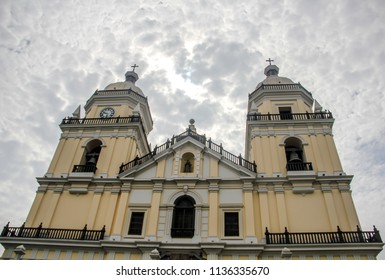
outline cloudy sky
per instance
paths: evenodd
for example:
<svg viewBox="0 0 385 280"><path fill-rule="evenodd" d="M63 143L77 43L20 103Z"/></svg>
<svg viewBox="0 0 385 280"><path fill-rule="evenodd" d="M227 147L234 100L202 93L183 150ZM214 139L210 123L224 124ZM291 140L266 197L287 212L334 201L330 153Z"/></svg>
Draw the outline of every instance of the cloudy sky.
<svg viewBox="0 0 385 280"><path fill-rule="evenodd" d="M72 114L78 105L83 105L96 89L102 89L109 83L124 80L124 73L135 63L140 66L136 70L140 77L137 83L148 97L155 127L149 136L152 145L163 143L167 138L184 130L190 118L194 118L199 133L205 134L235 154L244 153L245 118L248 95L264 77L263 72L267 58L271 57L280 68L280 74L302 84L324 108L332 111L336 119L334 127L335 140L345 172L355 175L352 186L354 200L363 230L371 230L375 223L385 239L385 171L385 118L385 78L385 4L384 0L298 1L217 0L209 1L134 0L99 1L95 0L59 1L0 0L0 177L0 228L10 220L12 226L20 226L27 216L38 185L35 178L45 174L60 136L59 124L62 118Z"/></svg>

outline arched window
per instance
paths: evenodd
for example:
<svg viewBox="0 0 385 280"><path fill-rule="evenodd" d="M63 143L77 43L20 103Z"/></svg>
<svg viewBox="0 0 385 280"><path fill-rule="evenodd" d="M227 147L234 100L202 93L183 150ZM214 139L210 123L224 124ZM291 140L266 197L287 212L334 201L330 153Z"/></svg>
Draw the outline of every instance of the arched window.
<svg viewBox="0 0 385 280"><path fill-rule="evenodd" d="M184 153L181 160L181 172L184 173L193 173L194 171L194 155L191 153Z"/></svg>
<svg viewBox="0 0 385 280"><path fill-rule="evenodd" d="M303 150L303 145L301 140L297 138L293 137L291 137L285 140L285 150L287 162L287 171L313 170L312 165L313 164L309 163L305 162L305 156Z"/></svg>
<svg viewBox="0 0 385 280"><path fill-rule="evenodd" d="M171 236L174 238L191 238L194 236L195 214L195 200L189 196L185 195L180 197L176 200L174 205L172 225L171 232Z"/></svg>
<svg viewBox="0 0 385 280"><path fill-rule="evenodd" d="M95 139L91 141L86 144L84 152L80 165L75 165L73 171L74 172L95 172L96 170L96 166L98 161L102 146L102 142L97 139Z"/></svg>

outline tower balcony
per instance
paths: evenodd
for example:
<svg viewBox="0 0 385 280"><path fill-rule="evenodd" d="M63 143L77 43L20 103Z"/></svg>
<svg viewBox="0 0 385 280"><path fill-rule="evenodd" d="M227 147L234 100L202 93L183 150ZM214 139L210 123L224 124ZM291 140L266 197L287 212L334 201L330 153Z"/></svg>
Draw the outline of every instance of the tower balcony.
<svg viewBox="0 0 385 280"><path fill-rule="evenodd" d="M247 121L297 121L318 120L333 119L333 114L329 111L323 111L325 112L307 113L309 112L303 113L293 113L269 114L271 113L263 114L256 113L248 114L247 117Z"/></svg>
<svg viewBox="0 0 385 280"><path fill-rule="evenodd" d="M73 125L77 126L98 125L110 125L121 124L136 123L140 123L142 118L138 115L132 115L134 116L124 117L100 118L71 118L71 117L63 119L60 125L63 126L68 126Z"/></svg>

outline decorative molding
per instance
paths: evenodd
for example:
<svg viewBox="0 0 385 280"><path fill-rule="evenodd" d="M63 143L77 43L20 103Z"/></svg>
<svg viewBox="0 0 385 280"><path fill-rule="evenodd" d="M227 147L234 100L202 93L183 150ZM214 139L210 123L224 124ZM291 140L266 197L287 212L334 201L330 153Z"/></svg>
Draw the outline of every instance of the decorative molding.
<svg viewBox="0 0 385 280"><path fill-rule="evenodd" d="M300 135L310 135L308 134L315 135L333 135L331 129L312 129L310 134L309 130L304 129L298 130L295 129L295 126L293 129L281 130L282 129L272 130L253 130L251 131L250 136L251 140L255 138L256 137L267 137L272 136L285 135L288 137L300 137ZM304 142L304 146L308 144Z"/></svg>
<svg viewBox="0 0 385 280"><path fill-rule="evenodd" d="M307 187L293 187L293 193L298 194L309 194L314 192L314 187L309 186Z"/></svg>
<svg viewBox="0 0 385 280"><path fill-rule="evenodd" d="M88 189L84 187L82 188L77 187L73 188L74 187L68 189L68 190L70 194L75 194L77 195L82 194L86 194L88 193Z"/></svg>

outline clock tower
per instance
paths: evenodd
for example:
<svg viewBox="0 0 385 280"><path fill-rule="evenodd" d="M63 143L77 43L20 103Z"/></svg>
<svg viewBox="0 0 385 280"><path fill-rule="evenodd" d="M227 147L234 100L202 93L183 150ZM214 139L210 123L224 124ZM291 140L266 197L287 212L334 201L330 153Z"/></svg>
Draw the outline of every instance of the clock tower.
<svg viewBox="0 0 385 280"><path fill-rule="evenodd" d="M68 228L82 228L86 224L88 228L96 228L100 229L105 225L107 231L112 231L114 210L118 202L118 196L114 190L121 188L121 183L116 181L120 165L150 152L147 136L153 127L153 123L147 98L135 83L138 79L138 75L133 71L128 71L125 75L125 81L121 82L111 83L102 90L96 90L92 96L88 99L84 107L85 111L85 117L80 117L80 108L74 112L72 117L64 118L60 125L62 132L57 148L47 172L43 177L37 178L40 185L34 202L27 219L25 225L31 227L37 227L40 223L45 227ZM102 216L99 211L105 211Z"/></svg>

